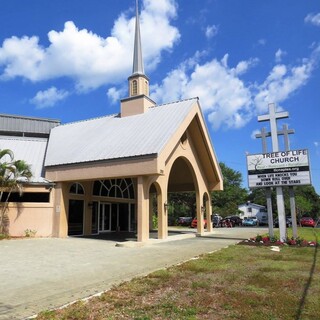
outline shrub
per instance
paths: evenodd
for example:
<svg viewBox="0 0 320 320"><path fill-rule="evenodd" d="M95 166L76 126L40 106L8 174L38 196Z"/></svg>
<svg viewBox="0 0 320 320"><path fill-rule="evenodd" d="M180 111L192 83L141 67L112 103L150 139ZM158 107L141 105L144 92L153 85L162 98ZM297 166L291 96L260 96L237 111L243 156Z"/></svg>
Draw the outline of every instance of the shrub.
<svg viewBox="0 0 320 320"><path fill-rule="evenodd" d="M35 237L35 236L37 232L36 230L27 229L25 230L24 231L25 237Z"/></svg>

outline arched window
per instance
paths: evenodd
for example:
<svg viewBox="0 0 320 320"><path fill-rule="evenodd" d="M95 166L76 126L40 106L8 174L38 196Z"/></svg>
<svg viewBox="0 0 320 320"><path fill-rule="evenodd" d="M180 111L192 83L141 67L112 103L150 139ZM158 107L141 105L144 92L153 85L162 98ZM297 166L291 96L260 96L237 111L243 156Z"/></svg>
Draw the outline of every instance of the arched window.
<svg viewBox="0 0 320 320"><path fill-rule="evenodd" d="M137 80L133 80L132 83L132 93L133 97L135 95L137 95L138 87Z"/></svg>
<svg viewBox="0 0 320 320"><path fill-rule="evenodd" d="M149 95L148 88L148 81L145 81L145 86L144 90L145 88L144 92L145 90L145 95L148 96Z"/></svg>
<svg viewBox="0 0 320 320"><path fill-rule="evenodd" d="M134 199L134 188L132 179L110 179L108 180L103 180L95 181L94 184L93 191L93 195L98 196L103 196L108 197L115 198Z"/></svg>
<svg viewBox="0 0 320 320"><path fill-rule="evenodd" d="M70 188L69 193L71 194L84 195L84 190L83 186L79 183L73 183Z"/></svg>

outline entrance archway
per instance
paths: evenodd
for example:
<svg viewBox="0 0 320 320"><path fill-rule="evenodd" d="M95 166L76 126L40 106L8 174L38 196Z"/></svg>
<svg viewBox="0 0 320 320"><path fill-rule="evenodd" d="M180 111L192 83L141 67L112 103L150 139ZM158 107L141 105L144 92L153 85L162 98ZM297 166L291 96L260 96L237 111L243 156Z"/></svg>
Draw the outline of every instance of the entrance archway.
<svg viewBox="0 0 320 320"><path fill-rule="evenodd" d="M168 189L168 201L170 210L168 213L168 221L176 221L182 213L185 216L190 216L194 218L198 216L197 209L200 205L199 189L197 180L196 175L192 166L190 162L184 157L178 157L174 162L171 168L169 177L167 191ZM180 206L183 204L184 208Z"/></svg>

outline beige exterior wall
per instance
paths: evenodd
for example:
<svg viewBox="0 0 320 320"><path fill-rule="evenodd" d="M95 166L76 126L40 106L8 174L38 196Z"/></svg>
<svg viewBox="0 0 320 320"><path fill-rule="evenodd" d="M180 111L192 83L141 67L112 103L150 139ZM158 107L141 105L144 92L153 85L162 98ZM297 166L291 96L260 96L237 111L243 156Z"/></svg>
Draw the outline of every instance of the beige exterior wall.
<svg viewBox="0 0 320 320"><path fill-rule="evenodd" d="M147 157L123 160L121 159L117 161L99 162L85 164L62 166L64 167L48 167L46 170L46 178L52 181L59 182L91 180L95 180L105 178L111 178L128 177L153 174L159 172L157 160L154 155Z"/></svg>
<svg viewBox="0 0 320 320"><path fill-rule="evenodd" d="M53 226L54 224L54 210L53 212L54 205L53 205L55 196L54 195L54 190L52 189L50 193L50 203L9 203L9 210L7 214L9 219L9 232L11 236L25 236L26 231L27 229L31 230L36 231L35 236L38 237L50 237L54 236ZM48 190L43 187L26 187L23 192L48 192Z"/></svg>
<svg viewBox="0 0 320 320"><path fill-rule="evenodd" d="M121 117L125 117L144 113L151 107L155 107L155 104L151 99L144 95L140 95L134 97L128 98L121 100Z"/></svg>

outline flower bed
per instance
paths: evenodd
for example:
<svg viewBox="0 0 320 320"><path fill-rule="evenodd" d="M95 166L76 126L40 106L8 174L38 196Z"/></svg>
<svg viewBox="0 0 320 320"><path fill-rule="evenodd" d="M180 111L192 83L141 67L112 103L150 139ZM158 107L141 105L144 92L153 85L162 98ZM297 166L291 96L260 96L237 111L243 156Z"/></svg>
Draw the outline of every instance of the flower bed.
<svg viewBox="0 0 320 320"><path fill-rule="evenodd" d="M267 246L284 246L307 247L316 247L320 246L320 244L315 241L308 241L299 237L295 238L292 237L285 242L281 241L276 237L272 237L266 236L256 235L258 236L243 241L238 244L242 245Z"/></svg>

